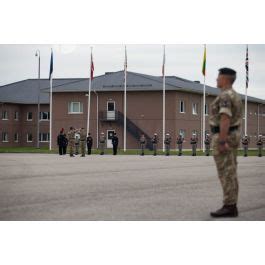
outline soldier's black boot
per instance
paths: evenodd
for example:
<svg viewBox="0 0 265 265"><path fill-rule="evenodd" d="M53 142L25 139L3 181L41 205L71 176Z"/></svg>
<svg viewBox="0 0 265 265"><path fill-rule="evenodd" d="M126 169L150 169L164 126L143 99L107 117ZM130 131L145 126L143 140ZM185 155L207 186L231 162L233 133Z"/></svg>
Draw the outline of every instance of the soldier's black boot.
<svg viewBox="0 0 265 265"><path fill-rule="evenodd" d="M230 217L237 217L238 215L238 210L236 204L232 205L225 205L220 209L215 212L211 212L210 215L215 218Z"/></svg>

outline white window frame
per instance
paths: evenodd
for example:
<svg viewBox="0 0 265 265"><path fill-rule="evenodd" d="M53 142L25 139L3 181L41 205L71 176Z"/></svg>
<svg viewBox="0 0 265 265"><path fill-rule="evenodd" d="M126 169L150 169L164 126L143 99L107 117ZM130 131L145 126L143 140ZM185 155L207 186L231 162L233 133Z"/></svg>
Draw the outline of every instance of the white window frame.
<svg viewBox="0 0 265 265"><path fill-rule="evenodd" d="M49 133L40 133L39 136L39 141L42 142L46 143L49 142L50 137L49 137ZM43 135L46 134L47 134L47 138L48 138L47 140L43 140Z"/></svg>
<svg viewBox="0 0 265 265"><path fill-rule="evenodd" d="M2 120L8 120L8 113L5 109L2 113ZM7 118L3 117L5 112L6 113L6 117Z"/></svg>
<svg viewBox="0 0 265 265"><path fill-rule="evenodd" d="M19 112L17 111L15 111L14 120L18 121L19 119ZM17 114L17 115L16 116L16 114Z"/></svg>
<svg viewBox="0 0 265 265"><path fill-rule="evenodd" d="M192 114L194 115L198 115L198 103L192 103Z"/></svg>
<svg viewBox="0 0 265 265"><path fill-rule="evenodd" d="M39 117L40 121L49 121L50 119L50 115L49 111L42 111L39 113ZM43 113L47 113L47 117L49 117L47 119L43 119Z"/></svg>
<svg viewBox="0 0 265 265"><path fill-rule="evenodd" d="M185 101L184 100L180 100L179 103L179 113L185 114ZM181 111L181 103L183 103L183 111Z"/></svg>
<svg viewBox="0 0 265 265"><path fill-rule="evenodd" d="M17 132L14 134L14 142L18 143L19 141L19 134ZM17 139L15 139L16 135L17 137Z"/></svg>
<svg viewBox="0 0 265 265"><path fill-rule="evenodd" d="M28 113L27 111L27 121L32 121L33 119L33 112L29 111ZM30 120L28 117L30 112L32 116L32 118Z"/></svg>
<svg viewBox="0 0 265 265"><path fill-rule="evenodd" d="M32 133L27 133L27 143L29 143L33 142L33 137ZM29 140L29 135L32 135L32 140Z"/></svg>
<svg viewBox="0 0 265 265"><path fill-rule="evenodd" d="M2 142L6 143L9 142L8 137L8 133L6 132L2 132ZM6 137L3 137L4 133ZM4 139L5 138L7 139Z"/></svg>
<svg viewBox="0 0 265 265"><path fill-rule="evenodd" d="M83 102L68 102L68 114L83 114ZM79 112L75 112L71 111L73 110L73 104L79 104ZM81 110L82 107L82 112Z"/></svg>
<svg viewBox="0 0 265 265"><path fill-rule="evenodd" d="M181 134L184 139L186 135L186 130L184 129L180 129L179 132L180 136Z"/></svg>

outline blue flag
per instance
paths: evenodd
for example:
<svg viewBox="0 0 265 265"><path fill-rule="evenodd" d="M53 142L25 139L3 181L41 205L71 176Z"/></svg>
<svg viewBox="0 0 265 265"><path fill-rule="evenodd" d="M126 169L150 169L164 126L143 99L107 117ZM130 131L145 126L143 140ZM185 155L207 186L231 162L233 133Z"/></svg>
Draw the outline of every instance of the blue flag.
<svg viewBox="0 0 265 265"><path fill-rule="evenodd" d="M50 81L53 73L53 51L51 51L50 67L49 78Z"/></svg>

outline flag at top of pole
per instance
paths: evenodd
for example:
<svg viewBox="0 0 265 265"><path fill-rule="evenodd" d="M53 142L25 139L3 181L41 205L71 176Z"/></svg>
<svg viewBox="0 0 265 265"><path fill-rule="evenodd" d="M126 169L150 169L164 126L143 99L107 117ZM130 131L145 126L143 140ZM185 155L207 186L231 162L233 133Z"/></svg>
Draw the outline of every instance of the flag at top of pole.
<svg viewBox="0 0 265 265"><path fill-rule="evenodd" d="M204 53L203 60L202 69L202 73L205 77L206 73L206 45L204 45Z"/></svg>
<svg viewBox="0 0 265 265"><path fill-rule="evenodd" d="M91 50L91 58L90 73L90 77L92 81L94 78L94 68L93 55Z"/></svg>
<svg viewBox="0 0 265 265"><path fill-rule="evenodd" d="M49 74L50 86L50 125L49 142L49 150L53 149L52 148L52 110L53 112L52 108L53 104L52 95L52 91L53 83L52 85L53 73L53 51L51 48L50 68Z"/></svg>
<svg viewBox="0 0 265 265"><path fill-rule="evenodd" d="M127 114L127 49L125 44L125 52L124 69L124 153L126 150L126 139L127 125L126 121L127 117L126 118Z"/></svg>
<svg viewBox="0 0 265 265"><path fill-rule="evenodd" d="M248 46L247 44L246 51L246 59L245 63L246 73L246 88L248 88L249 78L249 66L248 51Z"/></svg>

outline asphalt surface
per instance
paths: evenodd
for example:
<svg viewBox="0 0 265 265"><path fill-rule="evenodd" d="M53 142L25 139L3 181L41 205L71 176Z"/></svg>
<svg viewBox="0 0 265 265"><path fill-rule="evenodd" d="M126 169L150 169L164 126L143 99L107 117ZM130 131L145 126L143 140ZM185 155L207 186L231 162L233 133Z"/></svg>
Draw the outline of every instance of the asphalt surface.
<svg viewBox="0 0 265 265"><path fill-rule="evenodd" d="M216 173L214 162L212 157L147 156L143 157L131 155L114 156L108 155L103 156L93 155L85 158L53 155L49 154L0 154L0 220L213 220L209 215L209 211L218 209L222 202L222 192ZM265 220L265 157L239 157L239 182L240 188L239 205L240 217L233 219L220 219L224 220Z"/></svg>

